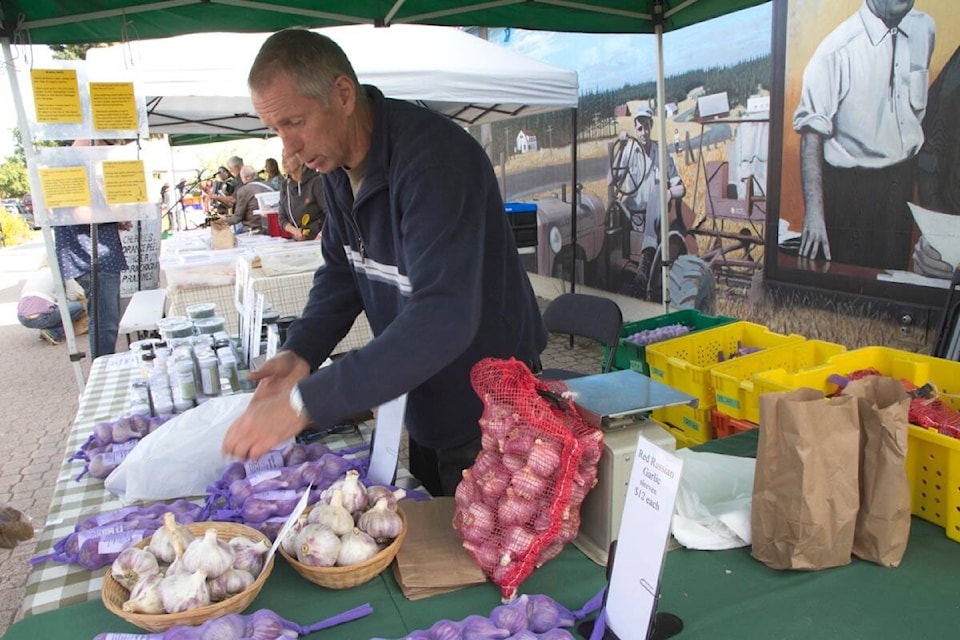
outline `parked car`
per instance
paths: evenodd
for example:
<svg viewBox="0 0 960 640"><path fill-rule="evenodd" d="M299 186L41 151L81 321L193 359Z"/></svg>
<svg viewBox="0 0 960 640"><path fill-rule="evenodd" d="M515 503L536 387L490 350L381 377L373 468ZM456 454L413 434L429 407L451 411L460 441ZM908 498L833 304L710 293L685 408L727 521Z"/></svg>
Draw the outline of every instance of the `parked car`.
<svg viewBox="0 0 960 640"><path fill-rule="evenodd" d="M0 204L12 214L20 217L34 230L39 229L35 222L32 210L29 210L20 203L23 201L12 198L4 198Z"/></svg>

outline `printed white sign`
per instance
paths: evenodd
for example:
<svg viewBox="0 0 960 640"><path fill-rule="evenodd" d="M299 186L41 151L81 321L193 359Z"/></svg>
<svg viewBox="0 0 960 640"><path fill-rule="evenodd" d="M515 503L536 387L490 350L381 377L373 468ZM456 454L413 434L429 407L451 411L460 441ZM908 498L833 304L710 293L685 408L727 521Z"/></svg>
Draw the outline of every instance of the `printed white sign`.
<svg viewBox="0 0 960 640"><path fill-rule="evenodd" d="M608 628L622 640L643 640L647 638L652 616L655 611L660 576L669 536L682 467L682 460L667 452L640 435L632 469L614 556L606 603L606 615Z"/></svg>

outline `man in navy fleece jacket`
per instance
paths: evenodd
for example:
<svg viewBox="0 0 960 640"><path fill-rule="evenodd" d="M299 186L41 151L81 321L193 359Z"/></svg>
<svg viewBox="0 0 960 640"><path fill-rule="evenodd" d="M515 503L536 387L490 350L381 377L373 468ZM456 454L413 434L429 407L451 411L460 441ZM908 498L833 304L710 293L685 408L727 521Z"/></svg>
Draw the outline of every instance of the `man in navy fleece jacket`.
<svg viewBox="0 0 960 640"><path fill-rule="evenodd" d="M256 458L309 425L327 426L409 392L405 423L410 437L410 470L433 495L452 495L464 469L471 465L479 451L482 404L468 381L471 367L483 357L517 358L536 370L547 336L532 288L520 262L493 169L484 151L464 130L445 117L409 103L385 98L377 88L360 85L345 53L329 38L304 30L286 30L269 37L256 58L248 78L254 105L261 120L281 137L286 153L297 154L308 167L322 173L328 213L321 240L325 264L318 270L302 317L291 326L283 350L250 377L260 382L247 411L229 428L223 451L239 458ZM369 344L336 360L332 366L316 369L349 330L359 312L364 311L376 336Z"/></svg>

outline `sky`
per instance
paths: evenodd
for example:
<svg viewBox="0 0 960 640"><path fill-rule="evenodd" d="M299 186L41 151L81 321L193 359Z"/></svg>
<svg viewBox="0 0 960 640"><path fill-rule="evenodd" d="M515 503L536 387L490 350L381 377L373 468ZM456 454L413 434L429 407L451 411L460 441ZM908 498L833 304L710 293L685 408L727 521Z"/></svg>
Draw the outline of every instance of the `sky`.
<svg viewBox="0 0 960 640"><path fill-rule="evenodd" d="M600 91L656 79L656 40L652 34L589 34L530 31L514 29L491 29L489 39L514 51L546 63L578 72L581 93ZM769 54L771 50L772 16L772 2L664 34L664 73L668 76L707 66L729 66L746 59Z"/></svg>
<svg viewBox="0 0 960 640"><path fill-rule="evenodd" d="M514 51L549 64L578 72L581 93L601 91L651 80L656 77L656 52L654 36L637 34L589 34L530 31L514 29L490 29L489 39ZM664 38L664 69L667 76L706 66L728 66L749 58L771 53L772 3L765 4L666 34ZM0 66L0 149L0 162L13 152L12 128L16 126L16 116L6 70ZM52 59L50 48L45 46L15 49L17 69L28 69L31 54L34 66ZM198 52L199 57L220 55L212 52Z"/></svg>

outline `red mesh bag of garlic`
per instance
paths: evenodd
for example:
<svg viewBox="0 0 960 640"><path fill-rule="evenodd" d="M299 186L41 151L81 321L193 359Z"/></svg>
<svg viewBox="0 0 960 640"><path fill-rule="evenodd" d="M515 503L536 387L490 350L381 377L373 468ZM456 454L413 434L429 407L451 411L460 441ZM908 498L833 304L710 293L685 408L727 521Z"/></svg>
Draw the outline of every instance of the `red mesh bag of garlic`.
<svg viewBox="0 0 960 640"><path fill-rule="evenodd" d="M485 405L480 421L483 447L473 466L466 470L455 494L456 504L453 523L465 547L488 577L500 587L504 600L513 599L521 583L538 567L559 554L565 544L575 538L579 529L581 502L596 483L597 468L602 448L602 432L585 423L566 394L567 388L563 382L539 380L521 361L488 358L476 363L471 372L472 385Z"/></svg>

